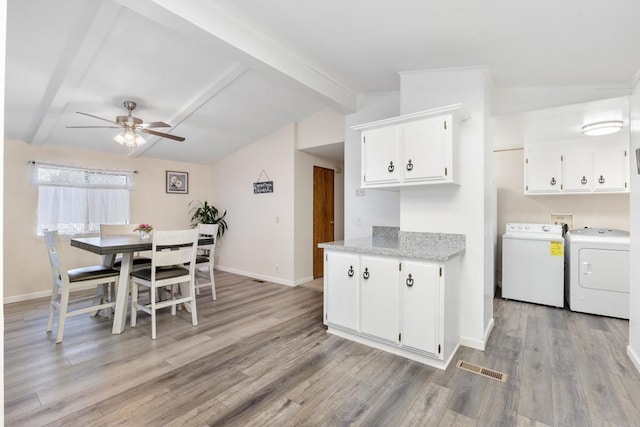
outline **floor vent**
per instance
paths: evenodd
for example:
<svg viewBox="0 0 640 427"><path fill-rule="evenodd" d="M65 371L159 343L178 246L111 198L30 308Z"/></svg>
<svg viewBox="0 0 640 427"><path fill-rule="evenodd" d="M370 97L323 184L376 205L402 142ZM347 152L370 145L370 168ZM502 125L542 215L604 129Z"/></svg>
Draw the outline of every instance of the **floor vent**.
<svg viewBox="0 0 640 427"><path fill-rule="evenodd" d="M265 281L263 280L257 279L253 279L254 282L261 283L265 283Z"/></svg>
<svg viewBox="0 0 640 427"><path fill-rule="evenodd" d="M489 378L505 383L506 381L507 375L503 373L496 371L467 362L460 360L456 366L464 370Z"/></svg>

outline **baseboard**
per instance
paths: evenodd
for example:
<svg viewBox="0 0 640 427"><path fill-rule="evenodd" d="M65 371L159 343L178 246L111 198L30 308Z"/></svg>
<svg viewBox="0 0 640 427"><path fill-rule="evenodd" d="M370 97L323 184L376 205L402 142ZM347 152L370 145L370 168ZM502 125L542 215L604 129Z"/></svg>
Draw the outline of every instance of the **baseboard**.
<svg viewBox="0 0 640 427"><path fill-rule="evenodd" d="M633 349L629 344L627 347L627 353L632 362L638 371L639 373L640 371L640 358L639 356Z"/></svg>
<svg viewBox="0 0 640 427"><path fill-rule="evenodd" d="M267 281L274 283L288 286L292 287L296 286L293 281L265 275L260 274L253 272L247 271L216 265L215 269L244 276L249 277L256 279Z"/></svg>
<svg viewBox="0 0 640 427"><path fill-rule="evenodd" d="M294 281L294 286L298 286L303 284L306 283L310 282L314 280L313 276L310 276L308 277Z"/></svg>
<svg viewBox="0 0 640 427"><path fill-rule="evenodd" d="M3 304L15 303L25 301L42 298L51 298L51 290L46 291L42 291L29 294L25 294L13 296L3 297Z"/></svg>
<svg viewBox="0 0 640 427"><path fill-rule="evenodd" d="M463 336L460 337L460 344L464 346L484 351L485 349L488 338L494 326L494 320L495 319L491 318L485 329L484 335L483 339L479 339L471 337Z"/></svg>

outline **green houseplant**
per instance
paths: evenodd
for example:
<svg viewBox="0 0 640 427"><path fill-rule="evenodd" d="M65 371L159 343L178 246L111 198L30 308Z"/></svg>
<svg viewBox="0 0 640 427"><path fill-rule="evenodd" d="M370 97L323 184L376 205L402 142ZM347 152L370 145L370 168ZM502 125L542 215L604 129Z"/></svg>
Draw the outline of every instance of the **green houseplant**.
<svg viewBox="0 0 640 427"><path fill-rule="evenodd" d="M224 218L228 212L226 210L220 217L218 209L211 205L205 200L204 202L200 201L193 201L188 205L191 207L190 212L192 214L191 219L191 226L195 227L199 224L218 224L217 238L221 238L224 234L228 227L228 226Z"/></svg>

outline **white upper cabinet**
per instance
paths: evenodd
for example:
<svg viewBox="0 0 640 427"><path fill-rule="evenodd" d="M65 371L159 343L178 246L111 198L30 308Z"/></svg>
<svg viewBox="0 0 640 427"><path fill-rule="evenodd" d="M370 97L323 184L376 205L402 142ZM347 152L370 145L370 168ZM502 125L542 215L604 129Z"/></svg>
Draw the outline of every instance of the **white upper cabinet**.
<svg viewBox="0 0 640 427"><path fill-rule="evenodd" d="M567 142L552 144L529 145L525 147L525 194L587 194L596 192L601 193L622 193L629 192L629 167L628 144L623 137L614 140L589 142Z"/></svg>
<svg viewBox="0 0 640 427"><path fill-rule="evenodd" d="M363 149L362 153L363 157L362 161L366 168L363 168L364 179L366 183L374 185L383 184L395 184L400 182L400 130L400 126L388 126L363 132L362 137Z"/></svg>
<svg viewBox="0 0 640 427"><path fill-rule="evenodd" d="M444 115L410 122L404 125L402 131L402 155L403 163L401 168L402 181L406 183L411 182L434 181L447 182L449 175L449 171L452 167L452 123L453 119L452 115Z"/></svg>
<svg viewBox="0 0 640 427"><path fill-rule="evenodd" d="M457 184L456 157L457 134L460 120L467 118L459 104L406 115L356 126L352 129L362 131L362 187L393 187L409 185L450 184Z"/></svg>
<svg viewBox="0 0 640 427"><path fill-rule="evenodd" d="M561 154L552 149L549 149L544 146L533 146L525 148L525 193L529 194L542 193L555 193L560 192L562 178L562 169Z"/></svg>

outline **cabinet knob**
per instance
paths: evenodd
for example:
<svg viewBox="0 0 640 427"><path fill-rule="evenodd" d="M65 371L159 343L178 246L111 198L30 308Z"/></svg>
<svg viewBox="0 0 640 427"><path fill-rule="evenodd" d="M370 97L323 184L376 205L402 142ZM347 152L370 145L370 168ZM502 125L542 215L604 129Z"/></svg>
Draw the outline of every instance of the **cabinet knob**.
<svg viewBox="0 0 640 427"><path fill-rule="evenodd" d="M365 268L365 270L363 274L363 279L367 280L368 278L369 280L370 274L368 271L368 268Z"/></svg>
<svg viewBox="0 0 640 427"><path fill-rule="evenodd" d="M353 277L354 273L353 267L351 265L348 271L348 277Z"/></svg>
<svg viewBox="0 0 640 427"><path fill-rule="evenodd" d="M587 180L585 176L583 176L581 180L581 182L583 185L587 184Z"/></svg>
<svg viewBox="0 0 640 427"><path fill-rule="evenodd" d="M396 166L394 166L392 161L390 161L390 163L388 167L388 172L391 173L394 171L395 167Z"/></svg>
<svg viewBox="0 0 640 427"><path fill-rule="evenodd" d="M406 167L407 171L411 171L413 168L412 160L410 159L409 159L407 164Z"/></svg>
<svg viewBox="0 0 640 427"><path fill-rule="evenodd" d="M600 175L599 179L598 180L599 183L601 184L605 183L605 179L604 179L603 175Z"/></svg>
<svg viewBox="0 0 640 427"><path fill-rule="evenodd" d="M551 182L550 180L550 184L553 186L556 185L556 181L555 177L552 177Z"/></svg>
<svg viewBox="0 0 640 427"><path fill-rule="evenodd" d="M412 278L412 274L409 274L407 279L406 280L406 284L408 287L412 287L414 283L414 279Z"/></svg>

